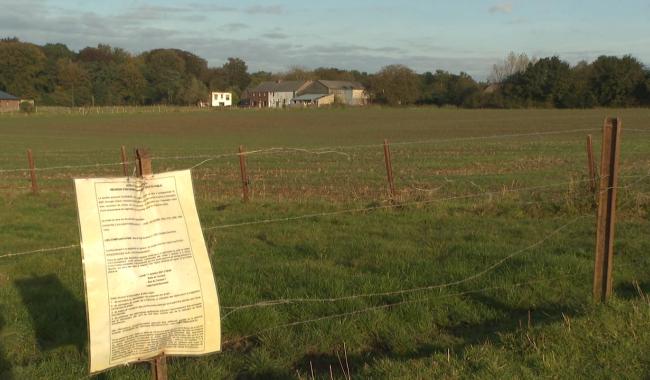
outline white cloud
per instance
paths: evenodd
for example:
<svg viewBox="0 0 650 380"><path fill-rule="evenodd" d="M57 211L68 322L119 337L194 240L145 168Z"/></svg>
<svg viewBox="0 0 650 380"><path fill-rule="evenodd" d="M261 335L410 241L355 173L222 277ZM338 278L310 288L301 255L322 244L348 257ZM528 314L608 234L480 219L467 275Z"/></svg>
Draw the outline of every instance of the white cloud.
<svg viewBox="0 0 650 380"><path fill-rule="evenodd" d="M488 9L489 13L493 14L498 13L508 14L512 12L513 8L512 3L500 3L492 6Z"/></svg>

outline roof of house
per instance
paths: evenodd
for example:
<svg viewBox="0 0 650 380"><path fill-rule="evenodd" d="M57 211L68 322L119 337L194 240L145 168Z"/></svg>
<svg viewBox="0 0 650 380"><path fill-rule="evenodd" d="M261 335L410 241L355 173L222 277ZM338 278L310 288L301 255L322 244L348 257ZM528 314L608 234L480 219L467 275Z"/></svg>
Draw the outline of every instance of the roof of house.
<svg viewBox="0 0 650 380"><path fill-rule="evenodd" d="M252 88L248 91L263 92L294 92L298 91L310 82L304 81L282 81L278 82L274 81L266 81L268 82L263 82Z"/></svg>
<svg viewBox="0 0 650 380"><path fill-rule="evenodd" d="M358 82L348 81L343 81L323 80L318 81L325 86L331 89L350 89L363 90L366 88L362 84Z"/></svg>
<svg viewBox="0 0 650 380"><path fill-rule="evenodd" d="M15 96L0 90L0 100L19 100L19 98Z"/></svg>
<svg viewBox="0 0 650 380"><path fill-rule="evenodd" d="M313 101L326 97L331 96L333 95L327 94L303 94L305 95L298 96L293 99L295 101Z"/></svg>

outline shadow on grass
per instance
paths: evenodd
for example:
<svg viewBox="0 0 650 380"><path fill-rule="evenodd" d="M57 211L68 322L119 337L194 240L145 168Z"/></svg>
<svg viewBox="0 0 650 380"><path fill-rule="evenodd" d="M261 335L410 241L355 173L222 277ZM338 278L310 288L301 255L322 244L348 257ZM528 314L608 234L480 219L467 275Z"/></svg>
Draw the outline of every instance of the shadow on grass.
<svg viewBox="0 0 650 380"><path fill-rule="evenodd" d="M650 281L640 282L630 282L622 283L617 285L614 290L614 294L619 298L626 300L631 300L638 299L642 297L648 297L650 294Z"/></svg>
<svg viewBox="0 0 650 380"><path fill-rule="evenodd" d="M65 288L57 276L51 274L48 275L16 280L14 284L17 288L25 305L29 312L31 317L36 339L40 349L44 351L67 345L75 345L79 352L83 350L87 340L87 328L84 303L75 298L69 290Z"/></svg>
<svg viewBox="0 0 650 380"><path fill-rule="evenodd" d="M12 368L10 362L6 359L3 347L0 340L0 378L10 380L14 378L11 371ZM2 331L4 327L5 323L2 307L0 305L0 336L2 335Z"/></svg>
<svg viewBox="0 0 650 380"><path fill-rule="evenodd" d="M563 304L542 305L535 307L512 307L501 302L494 298L482 295L470 295L469 298L475 302L480 303L498 312L499 317L478 323L472 323L460 322L442 329L448 337L429 343L420 343L414 342L413 348L407 352L399 353L391 352L391 342L378 340L373 345L372 349L359 353L347 354L348 365L346 365L342 349L338 356L334 353L312 353L304 356L294 363L294 368L304 372L312 367L316 376L329 378L330 365L335 377L343 375L343 369L349 365L352 374L371 361L383 358L401 361L405 361L429 357L436 354L446 354L448 349L455 355L463 355L466 349L476 344L480 344L488 341L497 346L501 343L500 335L525 330L529 327L529 310L530 312L530 323L532 327L556 323L563 320L563 313L568 314L574 317L583 313L577 305ZM343 362L342 367L339 356Z"/></svg>

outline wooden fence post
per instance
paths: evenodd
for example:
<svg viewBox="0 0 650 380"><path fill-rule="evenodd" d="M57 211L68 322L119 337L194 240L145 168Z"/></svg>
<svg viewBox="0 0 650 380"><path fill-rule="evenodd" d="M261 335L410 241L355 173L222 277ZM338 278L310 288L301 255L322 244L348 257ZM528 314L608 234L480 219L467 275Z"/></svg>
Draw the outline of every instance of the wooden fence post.
<svg viewBox="0 0 650 380"><path fill-rule="evenodd" d="M137 168L138 176L140 177L153 174L150 154L148 150L143 148L137 148L135 152L136 154ZM151 380L167 380L167 367L165 354L164 353L150 360L151 366Z"/></svg>
<svg viewBox="0 0 650 380"><path fill-rule="evenodd" d="M604 123L603 130L600 178L598 197L598 210L597 235L593 291L594 302L608 301L612 293L612 283L613 256L616 216L616 199L618 180L618 170L622 122L620 118L607 118Z"/></svg>
<svg viewBox="0 0 650 380"><path fill-rule="evenodd" d="M243 147L241 144L239 147L239 159L241 176L242 184L242 193L244 202L248 202L249 198L249 180L247 175L246 164L245 156Z"/></svg>
<svg viewBox="0 0 650 380"><path fill-rule="evenodd" d="M152 175L153 173L150 155L148 150L143 148L137 148L135 154L136 152L137 166L137 173L139 177L147 175Z"/></svg>
<svg viewBox="0 0 650 380"><path fill-rule="evenodd" d="M152 360L151 364L151 368L152 372L151 375L152 380L168 380L167 372L167 368L166 357L163 353Z"/></svg>
<svg viewBox="0 0 650 380"><path fill-rule="evenodd" d="M33 156L32 151L31 149L27 149L27 155L30 174L31 182L31 187L32 193L36 194L38 192L38 188L36 179L35 164Z"/></svg>
<svg viewBox="0 0 650 380"><path fill-rule="evenodd" d="M123 169L123 173L126 178L128 175L127 159L125 147L123 146L121 146L121 160Z"/></svg>
<svg viewBox="0 0 650 380"><path fill-rule="evenodd" d="M383 144L384 152L385 163L387 174L387 178L389 186L391 197L395 198L395 191L393 175L391 155L388 140L384 138L384 146Z"/></svg>
<svg viewBox="0 0 650 380"><path fill-rule="evenodd" d="M595 194L597 189L596 183L595 172L595 166L592 141L592 136L590 133L587 137L587 143L586 147L587 151L588 169L589 182L590 190Z"/></svg>

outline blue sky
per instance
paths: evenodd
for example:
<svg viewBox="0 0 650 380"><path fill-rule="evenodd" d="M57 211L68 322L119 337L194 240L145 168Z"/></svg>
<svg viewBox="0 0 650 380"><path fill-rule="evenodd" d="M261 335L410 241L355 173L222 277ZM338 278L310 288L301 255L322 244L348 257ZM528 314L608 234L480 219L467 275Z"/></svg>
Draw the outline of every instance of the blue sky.
<svg viewBox="0 0 650 380"><path fill-rule="evenodd" d="M135 53L154 48L173 47L188 50L207 59L212 66L219 66L230 56L242 57L252 70L282 71L292 66L314 67L331 66L373 72L388 64L403 63L420 72L442 69L454 72L465 71L479 79L485 79L492 66L512 51L538 57L558 55L572 63L592 59L603 54L632 54L645 63L650 63L650 1L631 0L613 1L555 0L467 1L389 1L381 0L275 1L271 0L209 1L134 0L90 1L0 0L0 36L16 36L23 40L37 43L61 42L76 50L101 43L122 47Z"/></svg>

